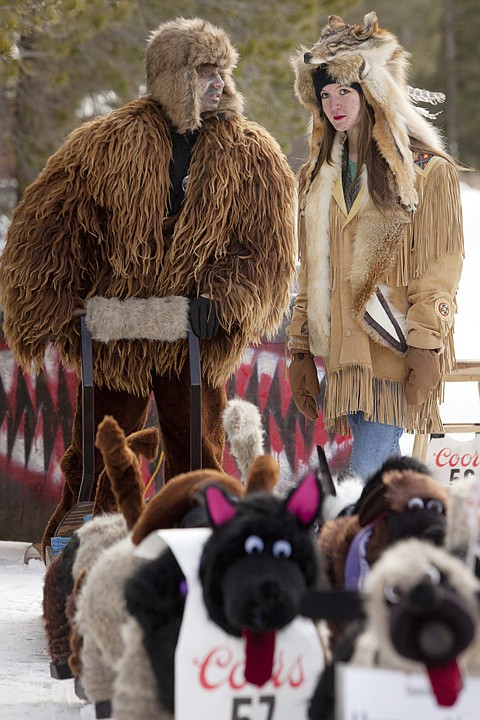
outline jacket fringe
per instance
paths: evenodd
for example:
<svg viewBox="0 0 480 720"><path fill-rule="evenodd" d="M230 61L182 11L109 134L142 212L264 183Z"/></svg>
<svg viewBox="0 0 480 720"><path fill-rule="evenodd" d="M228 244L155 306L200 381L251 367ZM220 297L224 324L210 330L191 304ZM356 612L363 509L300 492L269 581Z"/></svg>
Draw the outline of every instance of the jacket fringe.
<svg viewBox="0 0 480 720"><path fill-rule="evenodd" d="M26 371L41 368L48 343L54 342L64 362L79 369L79 329L72 312L92 296L131 298L208 295L215 301L221 326L219 334L201 349L203 374L209 384L220 387L237 368L249 343L259 342L262 335L274 336L289 308L295 268L295 200L294 177L276 141L263 128L241 117L206 120L194 147L185 201L169 247L163 240L162 223L167 212L170 153L169 126L156 102L144 97L75 130L28 189L15 210L0 264L0 281L5 337L16 359ZM152 371L162 374L180 373L188 353L186 340L169 344L142 339L94 345L94 382L140 395L149 394Z"/></svg>
<svg viewBox="0 0 480 720"><path fill-rule="evenodd" d="M347 436L351 434L346 415L362 409L367 420L373 420L390 425L394 424L405 429L408 433L442 433L443 427L438 407L443 390L441 385L431 394L426 402L418 406L408 406L405 400L403 382L374 378L370 368L363 366L349 366L339 371L329 373L326 388L324 412L324 424L326 429Z"/></svg>
<svg viewBox="0 0 480 720"><path fill-rule="evenodd" d="M429 161L425 171L420 173L419 188L419 206L415 214L414 221L408 228L406 240L398 255L395 278L397 285L406 286L410 280L420 278L427 267L443 256L455 252L461 252L464 256L464 245L461 198L458 192L458 181L456 171L452 166L441 161L437 156ZM428 180L433 197L438 201L434 204L423 202L424 186L427 176L435 170ZM445 234L445 228L449 228L449 232Z"/></svg>

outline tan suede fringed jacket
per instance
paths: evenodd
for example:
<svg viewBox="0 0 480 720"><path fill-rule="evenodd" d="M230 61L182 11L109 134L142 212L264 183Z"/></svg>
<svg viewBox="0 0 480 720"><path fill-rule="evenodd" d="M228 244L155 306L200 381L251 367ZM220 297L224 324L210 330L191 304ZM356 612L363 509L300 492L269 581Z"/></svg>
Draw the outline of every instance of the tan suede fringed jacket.
<svg viewBox="0 0 480 720"><path fill-rule="evenodd" d="M170 244L164 242L162 231L169 194L169 165L172 155L169 125L159 104L146 96L74 130L27 191L15 210L0 268L0 287L5 337L18 362L27 370L41 367L48 343L54 342L65 363L79 367L79 321L72 319L73 310L93 296L125 298L207 295L215 301L221 324L220 333L210 342L202 342L202 370L211 385L223 385L238 366L248 344L276 332L290 303L296 252L294 225L295 179L276 141L261 127L236 113L205 119L194 145L184 203ZM181 371L187 352L186 340L170 344L139 339L94 344L94 382L143 395L148 392L152 371L162 374Z"/></svg>
<svg viewBox="0 0 480 720"><path fill-rule="evenodd" d="M339 134L334 144L332 165L325 164L300 198L299 240L301 264L298 277L299 289L287 335L289 351L308 350L325 360L326 370L325 427L349 435L346 413L364 411L366 419L402 426L409 432L440 432L442 427L438 406L443 390L442 382L422 406L407 406L402 385L406 376L405 354L407 346L441 350L441 372L448 373L454 364L453 331L456 293L462 266L464 248L459 183L455 167L440 156L416 156L414 164L419 203L416 213L408 213L399 206L380 214L368 196L365 171L361 179L361 188L349 213L346 208L341 181L341 163L343 140Z"/></svg>

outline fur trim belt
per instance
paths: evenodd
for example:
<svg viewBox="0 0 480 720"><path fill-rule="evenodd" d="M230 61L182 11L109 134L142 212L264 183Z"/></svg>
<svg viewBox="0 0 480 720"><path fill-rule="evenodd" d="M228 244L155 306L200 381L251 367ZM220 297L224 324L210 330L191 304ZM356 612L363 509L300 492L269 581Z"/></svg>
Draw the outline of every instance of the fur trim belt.
<svg viewBox="0 0 480 720"><path fill-rule="evenodd" d="M185 297L173 296L162 298L129 298L125 300L95 296L86 301L86 324L92 335L93 339L105 343L122 339L133 340L137 339L158 340L173 342L187 337L189 325L189 299Z"/></svg>

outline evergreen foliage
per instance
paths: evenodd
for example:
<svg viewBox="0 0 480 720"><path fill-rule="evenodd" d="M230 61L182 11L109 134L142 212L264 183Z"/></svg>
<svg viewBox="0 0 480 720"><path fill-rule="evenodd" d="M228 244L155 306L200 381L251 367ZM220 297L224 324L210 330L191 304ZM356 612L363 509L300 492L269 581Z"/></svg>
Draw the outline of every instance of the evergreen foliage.
<svg viewBox="0 0 480 720"><path fill-rule="evenodd" d="M229 33L241 56L235 76L238 88L245 95L247 116L263 125L279 140L295 170L307 154L306 137L308 117L294 96L290 56L300 47L313 45L328 14L338 14L348 21L354 21L372 9L370 0L264 0L260 3L243 0L0 0L0 132L3 141L0 153L0 183L15 186L17 197L33 179L68 133L86 118L119 106L143 92L145 39L159 23L176 16L202 16L223 27ZM456 96L443 110L437 121L444 128L451 151L465 163L480 167L480 138L476 126L480 112L480 66L474 62L480 21L477 0L422 0L421 13L415 0L393 3L389 0L376 0L375 8L381 24L395 32L413 57L411 84L444 92L453 85ZM450 29L455 43L455 59L445 68L445 11L449 6L454 14Z"/></svg>

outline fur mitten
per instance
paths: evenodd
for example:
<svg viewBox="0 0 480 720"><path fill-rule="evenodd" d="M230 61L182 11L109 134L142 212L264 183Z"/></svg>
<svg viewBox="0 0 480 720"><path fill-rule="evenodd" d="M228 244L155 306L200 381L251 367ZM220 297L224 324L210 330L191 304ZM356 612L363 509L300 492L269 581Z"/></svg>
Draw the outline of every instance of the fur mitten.
<svg viewBox="0 0 480 720"><path fill-rule="evenodd" d="M289 376L292 393L295 403L299 411L309 419L314 420L318 417L318 411L316 397L320 392L317 370L313 356L309 353L304 352L293 354L293 359L289 367Z"/></svg>
<svg viewBox="0 0 480 720"><path fill-rule="evenodd" d="M427 399L431 390L436 388L441 378L439 355L437 350L424 349L409 347L407 352L406 359L407 374L404 389L406 400L409 405L420 405Z"/></svg>

